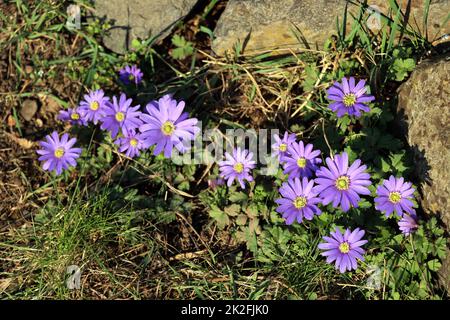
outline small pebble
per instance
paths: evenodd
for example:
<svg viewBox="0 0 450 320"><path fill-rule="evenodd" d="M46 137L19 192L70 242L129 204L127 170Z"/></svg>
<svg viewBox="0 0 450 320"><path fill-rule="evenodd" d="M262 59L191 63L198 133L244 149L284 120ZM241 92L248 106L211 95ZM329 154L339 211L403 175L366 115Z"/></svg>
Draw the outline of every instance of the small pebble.
<svg viewBox="0 0 450 320"><path fill-rule="evenodd" d="M20 112L20 114L26 121L30 121L36 113L38 108L37 102L35 100L27 99L23 102Z"/></svg>

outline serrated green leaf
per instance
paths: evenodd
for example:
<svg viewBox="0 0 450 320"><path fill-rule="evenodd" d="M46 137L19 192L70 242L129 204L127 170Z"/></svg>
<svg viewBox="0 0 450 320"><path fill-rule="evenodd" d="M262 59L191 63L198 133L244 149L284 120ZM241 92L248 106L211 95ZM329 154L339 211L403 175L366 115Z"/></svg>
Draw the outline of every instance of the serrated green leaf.
<svg viewBox="0 0 450 320"><path fill-rule="evenodd" d="M184 52L184 48L176 48L171 51L171 53L172 57L176 59L183 59L185 56Z"/></svg>
<svg viewBox="0 0 450 320"><path fill-rule="evenodd" d="M193 54L194 50L193 45L193 43L185 40L185 38L178 35L174 35L171 40L172 42L176 47L171 52L171 56L176 59L184 59L189 56Z"/></svg>
<svg viewBox="0 0 450 320"><path fill-rule="evenodd" d="M219 207L213 206L209 212L209 214L216 222L218 227L221 229L225 228L230 222L228 215L223 211L218 208Z"/></svg>
<svg viewBox="0 0 450 320"><path fill-rule="evenodd" d="M184 47L186 44L186 42L185 38L178 35L174 35L171 40L172 44L173 44L178 47Z"/></svg>
<svg viewBox="0 0 450 320"><path fill-rule="evenodd" d="M249 228L245 228L244 231L246 242L247 249L254 253L257 253L258 246L257 243L256 233Z"/></svg>
<svg viewBox="0 0 450 320"><path fill-rule="evenodd" d="M237 216L241 210L241 207L237 204L232 204L232 205L225 207L224 211L230 216Z"/></svg>
<svg viewBox="0 0 450 320"><path fill-rule="evenodd" d="M441 268L441 264L439 260L438 259L434 259L427 262L427 264L428 268L432 271L436 272L437 271Z"/></svg>
<svg viewBox="0 0 450 320"><path fill-rule="evenodd" d="M243 214L239 214L236 219L236 223L237 225L241 225L241 226L246 224L248 219L247 215Z"/></svg>
<svg viewBox="0 0 450 320"><path fill-rule="evenodd" d="M246 214L251 218L253 219L259 216L259 211L256 205L249 205L246 210Z"/></svg>
<svg viewBox="0 0 450 320"><path fill-rule="evenodd" d="M259 234L261 233L261 229L259 225L259 220L257 219L251 219L248 226L249 230L257 234Z"/></svg>
<svg viewBox="0 0 450 320"><path fill-rule="evenodd" d="M247 200L248 200L248 195L243 192L235 192L229 196L229 200L234 203L241 203Z"/></svg>

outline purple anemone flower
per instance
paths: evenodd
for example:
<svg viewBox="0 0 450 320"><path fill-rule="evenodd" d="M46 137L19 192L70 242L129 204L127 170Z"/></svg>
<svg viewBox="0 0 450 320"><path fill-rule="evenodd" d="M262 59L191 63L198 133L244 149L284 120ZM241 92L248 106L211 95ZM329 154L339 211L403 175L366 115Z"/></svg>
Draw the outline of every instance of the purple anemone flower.
<svg viewBox="0 0 450 320"><path fill-rule="evenodd" d="M220 186L224 185L225 183L224 179L220 177L219 177L215 179L209 179L208 182L208 187L211 189L215 189Z"/></svg>
<svg viewBox="0 0 450 320"><path fill-rule="evenodd" d="M370 195L368 187L371 183L369 174L364 171L368 168L364 165L361 165L361 160L357 159L349 168L348 156L345 151L340 155L336 155L333 161L330 157L325 160L329 168L323 167L319 168L316 172L317 177L314 181L318 184L315 191L320 193L320 196L323 200L323 204L326 205L332 202L333 207L337 208L340 204L341 209L345 212L349 210L351 206L358 207L358 203L360 199L359 195Z"/></svg>
<svg viewBox="0 0 450 320"><path fill-rule="evenodd" d="M288 147L296 140L296 135L294 134L290 134L287 132L285 132L283 138L280 138L280 136L276 134L273 136L276 142L271 146L273 151L271 156L277 156L279 161L281 161L281 158L286 155Z"/></svg>
<svg viewBox="0 0 450 320"><path fill-rule="evenodd" d="M407 236L414 232L418 229L419 225L418 224L418 218L415 212L414 212L410 214L404 214L402 218L398 221L398 225L401 232L406 236Z"/></svg>
<svg viewBox="0 0 450 320"><path fill-rule="evenodd" d="M314 180L309 181L305 176L301 182L299 178L290 179L280 187L279 191L282 196L283 197L274 201L279 205L276 211L282 213L287 225L292 224L296 219L299 224L301 223L305 217L308 220L312 220L315 215L320 215L321 211L316 205L322 201L313 190Z"/></svg>
<svg viewBox="0 0 450 320"><path fill-rule="evenodd" d="M78 108L68 108L70 109L60 111L58 117L59 120L66 121L73 125L81 125L86 126L87 124L87 120L86 115L83 110L81 110Z"/></svg>
<svg viewBox="0 0 450 320"><path fill-rule="evenodd" d="M383 185L377 186L377 197L374 199L375 203L375 208L381 212L385 212L386 216L390 216L395 210L399 217L403 216L403 212L406 212L410 214L414 212L412 200L413 198L413 194L415 190L410 182L404 182L404 177L396 178L391 175L388 180L384 180Z"/></svg>
<svg viewBox="0 0 450 320"><path fill-rule="evenodd" d="M76 138L71 138L69 141L69 135L66 133L62 135L61 139L56 131L55 131L45 137L45 141L40 141L39 144L43 149L35 151L41 156L37 159L43 162L42 169L49 171L55 171L57 175L61 174L63 169L68 169L76 166L76 160L80 155L82 150L79 148L73 148L73 146L76 142Z"/></svg>
<svg viewBox="0 0 450 320"><path fill-rule="evenodd" d="M129 85L130 83L134 83L137 85L142 81L143 75L142 71L135 65L130 66L126 66L119 71L119 77L122 82L126 85Z"/></svg>
<svg viewBox="0 0 450 320"><path fill-rule="evenodd" d="M336 81L327 91L327 98L336 102L329 105L330 109L336 113L339 118L347 114L352 116L361 117L361 111L369 112L371 108L367 107L367 103L374 100L374 96L366 94L365 80L360 80L355 86L355 80L352 76L348 81L345 76L342 80L342 84Z"/></svg>
<svg viewBox="0 0 450 320"><path fill-rule="evenodd" d="M124 132L138 128L142 123L140 117L142 113L138 110L141 106L130 107L132 99L127 99L126 95L122 93L119 100L114 95L113 102L107 101L105 108L105 115L101 120L102 122L101 129L110 131L112 138L116 137L120 128Z"/></svg>
<svg viewBox="0 0 450 320"><path fill-rule="evenodd" d="M84 95L84 100L80 101L79 110L85 113L86 120L91 121L96 125L100 119L101 120L104 115L105 108L106 102L109 102L109 97L106 97L103 90L100 89L95 91L90 91L88 94Z"/></svg>
<svg viewBox="0 0 450 320"><path fill-rule="evenodd" d="M232 155L227 152L225 154L225 160L219 162L219 168L221 177L227 180L228 187L230 187L236 178L243 190L245 187L244 180L253 181L253 178L251 174L251 170L256 167L256 162L252 160L254 154L245 149L241 151L241 148L234 148Z"/></svg>
<svg viewBox="0 0 450 320"><path fill-rule="evenodd" d="M365 261L363 256L365 252L360 246L364 245L368 240L361 240L366 231L356 228L353 232L348 228L343 235L337 227L335 232L331 232L331 237L322 237L326 242L318 245L318 249L325 250L320 255L327 257L326 262L331 263L335 260L335 268L340 270L341 274L348 270L349 271L357 269L357 260Z"/></svg>
<svg viewBox="0 0 450 320"><path fill-rule="evenodd" d="M157 101L150 102L146 107L148 114L142 114L141 118L144 124L139 127L145 142L147 148L155 144L154 155L159 155L163 150L165 158L171 158L173 147L177 148L177 150L183 153L190 149L190 143L201 130L197 125L198 121L196 118L188 118L188 113L183 111L186 103L183 101L178 102L169 95L165 95Z"/></svg>
<svg viewBox="0 0 450 320"><path fill-rule="evenodd" d="M318 157L321 152L318 150L313 150L313 145L311 144L304 145L303 140L298 143L294 142L287 148L287 156L282 157L284 172L285 174L289 174L289 178L300 177L311 177L316 170L318 169L317 164L319 164L323 161Z"/></svg>
<svg viewBox="0 0 450 320"><path fill-rule="evenodd" d="M140 150L145 148L144 144L144 140L142 139L141 134L135 132L135 130L130 130L126 132L123 132L123 136L118 138L114 143L120 146L119 149L120 152L125 153L126 156L133 158L140 155Z"/></svg>

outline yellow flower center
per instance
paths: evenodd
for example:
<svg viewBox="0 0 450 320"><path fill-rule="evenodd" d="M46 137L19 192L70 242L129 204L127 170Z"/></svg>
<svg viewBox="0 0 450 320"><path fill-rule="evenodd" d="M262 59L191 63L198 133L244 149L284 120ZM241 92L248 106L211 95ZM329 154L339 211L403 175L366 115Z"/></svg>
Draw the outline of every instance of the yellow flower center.
<svg viewBox="0 0 450 320"><path fill-rule="evenodd" d="M64 153L65 153L64 148L58 148L54 151L54 155L56 158L60 158L63 157Z"/></svg>
<svg viewBox="0 0 450 320"><path fill-rule="evenodd" d="M117 112L115 116L115 118L118 122L122 122L125 118L125 114L122 112Z"/></svg>
<svg viewBox="0 0 450 320"><path fill-rule="evenodd" d="M287 150L287 145L283 143L281 145L280 143L279 150L279 151L284 152L288 151Z"/></svg>
<svg viewBox="0 0 450 320"><path fill-rule="evenodd" d="M96 101L92 102L90 105L90 109L93 111L95 111L99 109L99 103Z"/></svg>
<svg viewBox="0 0 450 320"><path fill-rule="evenodd" d="M350 181L349 177L347 176L341 176L336 180L335 185L338 190L347 190L349 189Z"/></svg>
<svg viewBox="0 0 450 320"><path fill-rule="evenodd" d="M164 135L169 136L174 132L175 128L174 124L170 121L165 121L161 127L161 130Z"/></svg>
<svg viewBox="0 0 450 320"><path fill-rule="evenodd" d="M297 161L297 163L298 167L303 168L306 166L307 160L304 158L299 158Z"/></svg>
<svg viewBox="0 0 450 320"><path fill-rule="evenodd" d="M130 81L134 81L135 78L133 74L130 74L128 78L129 78Z"/></svg>
<svg viewBox="0 0 450 320"><path fill-rule="evenodd" d="M393 203L395 204L401 201L402 198L400 193L398 192L390 192L389 196L389 200Z"/></svg>
<svg viewBox="0 0 450 320"><path fill-rule="evenodd" d="M70 117L71 117L72 120L79 120L80 119L80 115L77 113L72 113Z"/></svg>
<svg viewBox="0 0 450 320"><path fill-rule="evenodd" d="M234 171L239 174L240 173L242 173L244 169L244 165L241 163L236 163L233 167Z"/></svg>
<svg viewBox="0 0 450 320"><path fill-rule="evenodd" d="M136 147L138 143L138 141L134 138L133 137L130 141L130 145L134 147Z"/></svg>
<svg viewBox="0 0 450 320"><path fill-rule="evenodd" d="M353 106L355 104L356 100L356 96L353 94L348 94L344 96L343 101L344 105L347 107Z"/></svg>
<svg viewBox="0 0 450 320"><path fill-rule="evenodd" d="M306 206L307 202L307 199L305 197L301 196L297 197L293 202L293 206L294 204L295 208L300 209Z"/></svg>
<svg viewBox="0 0 450 320"><path fill-rule="evenodd" d="M345 254L349 252L350 250L350 244L349 246L348 242L344 242L340 244L339 247L340 252Z"/></svg>

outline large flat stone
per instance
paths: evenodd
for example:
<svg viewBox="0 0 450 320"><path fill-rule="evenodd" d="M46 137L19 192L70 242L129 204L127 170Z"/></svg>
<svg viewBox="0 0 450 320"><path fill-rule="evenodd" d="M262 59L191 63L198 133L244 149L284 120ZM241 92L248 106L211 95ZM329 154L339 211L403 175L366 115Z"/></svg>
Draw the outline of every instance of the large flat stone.
<svg viewBox="0 0 450 320"><path fill-rule="evenodd" d="M183 18L187 15L197 2L197 0L95 0L95 16L114 22L108 34L104 39L104 45L116 53L124 53L130 46L132 40L137 38L144 39L158 35L162 38L168 34L176 22Z"/></svg>
<svg viewBox="0 0 450 320"><path fill-rule="evenodd" d="M417 180L421 182L420 187L421 197L420 201L425 212L431 215L438 215L446 225L450 232L450 106L450 55L448 55L421 63L407 81L399 89L398 112L404 120L403 129L407 136L408 142L415 154L415 175ZM450 293L450 251L447 256L447 260L441 271L442 281Z"/></svg>
<svg viewBox="0 0 450 320"><path fill-rule="evenodd" d="M293 32L297 27L312 48L317 44L320 48L330 36L337 33L337 18L342 25L346 4L348 10L354 14L358 13L358 6L351 4L344 0L230 0L217 25L215 31L216 38L213 42L213 49L216 54L223 55L228 50L233 50L233 46L239 41L246 44L244 53L250 54L268 50L304 47L303 43L299 41ZM450 22L444 23L446 17L450 10L450 4L449 0L432 1L427 27L430 40L450 32ZM409 24L418 30L423 30L423 16L424 0L399 0L398 2L402 7L404 13L409 12ZM373 0L367 2L371 5L376 5L382 13L387 14L388 10L388 2L384 0ZM347 28L351 27L352 18L348 18ZM368 12L367 16L373 14Z"/></svg>

